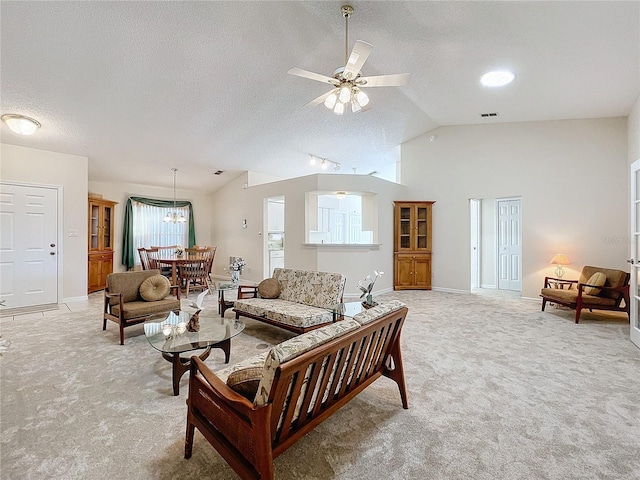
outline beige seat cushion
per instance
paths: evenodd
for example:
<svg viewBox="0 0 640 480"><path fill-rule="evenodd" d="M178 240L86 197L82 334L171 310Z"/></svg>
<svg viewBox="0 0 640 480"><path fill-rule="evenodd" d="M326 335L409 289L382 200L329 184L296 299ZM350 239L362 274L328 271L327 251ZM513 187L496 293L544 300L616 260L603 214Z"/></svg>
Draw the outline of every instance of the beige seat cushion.
<svg viewBox="0 0 640 480"><path fill-rule="evenodd" d="M584 287L583 292L588 295L600 295L601 289L596 287L604 286L607 279L605 275L601 272L596 272L587 280L586 284L595 286L593 287Z"/></svg>
<svg viewBox="0 0 640 480"><path fill-rule="evenodd" d="M279 296L281 291L280 284L277 279L273 278L269 278L262 281L257 287L258 293L262 298L273 299Z"/></svg>
<svg viewBox="0 0 640 480"><path fill-rule="evenodd" d="M151 302L155 301L162 300L169 294L171 285L169 280L165 276L157 274L146 279L140 284L139 293L143 300Z"/></svg>

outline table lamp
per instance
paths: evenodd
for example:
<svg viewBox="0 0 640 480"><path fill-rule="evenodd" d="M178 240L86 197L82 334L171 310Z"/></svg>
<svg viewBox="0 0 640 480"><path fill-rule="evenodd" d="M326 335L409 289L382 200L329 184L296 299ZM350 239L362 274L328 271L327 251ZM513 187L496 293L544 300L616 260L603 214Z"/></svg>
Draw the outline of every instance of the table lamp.
<svg viewBox="0 0 640 480"><path fill-rule="evenodd" d="M568 258L563 254L558 253L551 259L550 263L556 265L555 273L558 278L562 278L565 272L563 266L570 264Z"/></svg>

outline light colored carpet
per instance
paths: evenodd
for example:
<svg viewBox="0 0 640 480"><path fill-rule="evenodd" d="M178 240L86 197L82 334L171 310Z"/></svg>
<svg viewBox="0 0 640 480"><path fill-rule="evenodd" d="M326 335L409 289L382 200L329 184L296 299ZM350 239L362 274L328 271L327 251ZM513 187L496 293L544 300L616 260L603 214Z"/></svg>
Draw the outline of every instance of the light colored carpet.
<svg viewBox="0 0 640 480"><path fill-rule="evenodd" d="M274 461L277 479L640 479L640 350L629 341L629 323L585 314L579 325L572 323L573 312L553 308L541 313L539 303L517 299L435 292L406 291L384 295L407 302L409 311L402 337L410 409L403 410L395 383L382 378ZM117 326L109 324L106 333L101 330L101 293L95 293L87 303L71 304L59 311L0 319L3 348L1 355L1 478L6 479L232 479L237 477L202 436L197 432L192 459L183 460L188 374L183 377L179 397L172 396L170 365L146 342L141 325L127 329L125 346L119 346ZM232 363L292 336L282 330L248 320L245 332L232 341ZM214 350L206 363L214 370L224 367L222 351ZM213 309L214 297L208 296L206 306Z"/></svg>

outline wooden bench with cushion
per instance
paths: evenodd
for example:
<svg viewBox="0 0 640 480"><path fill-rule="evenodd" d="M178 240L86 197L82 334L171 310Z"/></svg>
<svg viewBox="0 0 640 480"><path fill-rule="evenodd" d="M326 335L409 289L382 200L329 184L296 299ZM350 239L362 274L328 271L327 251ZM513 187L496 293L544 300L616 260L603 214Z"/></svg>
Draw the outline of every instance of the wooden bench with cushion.
<svg viewBox="0 0 640 480"><path fill-rule="evenodd" d="M563 305L576 310L575 323L579 323L580 316L582 309L618 311L625 312L630 316L629 286L630 274L626 271L590 266L585 266L582 271L579 280L567 280L550 277L545 277L544 287L541 291L542 303L542 312L547 302ZM565 284L570 288L553 288Z"/></svg>
<svg viewBox="0 0 640 480"><path fill-rule="evenodd" d="M180 310L180 289L176 286L171 286L169 280L161 274L160 270L156 269L151 270L120 272L107 275L107 284L105 289L103 319L103 330L106 330L107 320L113 321L119 325L120 333L120 344L124 345L124 328L144 322L146 318L153 314ZM171 290L176 290L176 297L168 296Z"/></svg>
<svg viewBox="0 0 640 480"><path fill-rule="evenodd" d="M185 458L191 458L195 428L197 428L242 479L273 479L273 460L348 402L377 379L384 376L393 380L399 388L403 408L408 408L408 404L400 345L400 334L408 309L400 302L394 301L381 304L352 318L333 323L285 341L266 352L215 373L196 357L192 357L189 386Z"/></svg>
<svg viewBox="0 0 640 480"><path fill-rule="evenodd" d="M274 268L273 278L264 280L256 287L240 286L238 292L238 299L234 303L234 309L237 319L242 315L298 333L304 333L329 323L333 322L332 308L342 301L346 278L341 273L334 273L280 268Z"/></svg>

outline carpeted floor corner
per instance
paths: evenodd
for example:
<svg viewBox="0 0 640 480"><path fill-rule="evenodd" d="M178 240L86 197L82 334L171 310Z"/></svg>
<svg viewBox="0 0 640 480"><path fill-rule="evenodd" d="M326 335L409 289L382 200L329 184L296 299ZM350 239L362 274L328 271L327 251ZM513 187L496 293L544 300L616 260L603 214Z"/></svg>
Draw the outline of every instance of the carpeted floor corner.
<svg viewBox="0 0 640 480"><path fill-rule="evenodd" d="M552 307L541 313L539 303L520 299L436 292L393 292L375 300L397 298L408 304L409 311L402 337L410 409L403 411L396 385L383 377L274 461L276 478L281 479L604 479L640 479L640 350L629 341L629 322L615 317L584 314L579 325L574 325L572 311ZM197 432L192 459L183 460L188 374L182 378L180 396L172 396L170 364L146 342L141 326L127 328L125 346L119 346L117 326L109 324L105 333L101 328L101 293L92 294L88 302L69 304L56 311L0 318L0 424L0 476L4 479L229 479L238 478L202 436ZM232 341L231 362L239 361L293 336L288 332L246 318L247 329ZM222 351L214 350L206 363L214 370L224 367ZM215 297L207 296L205 307L215 313Z"/></svg>

